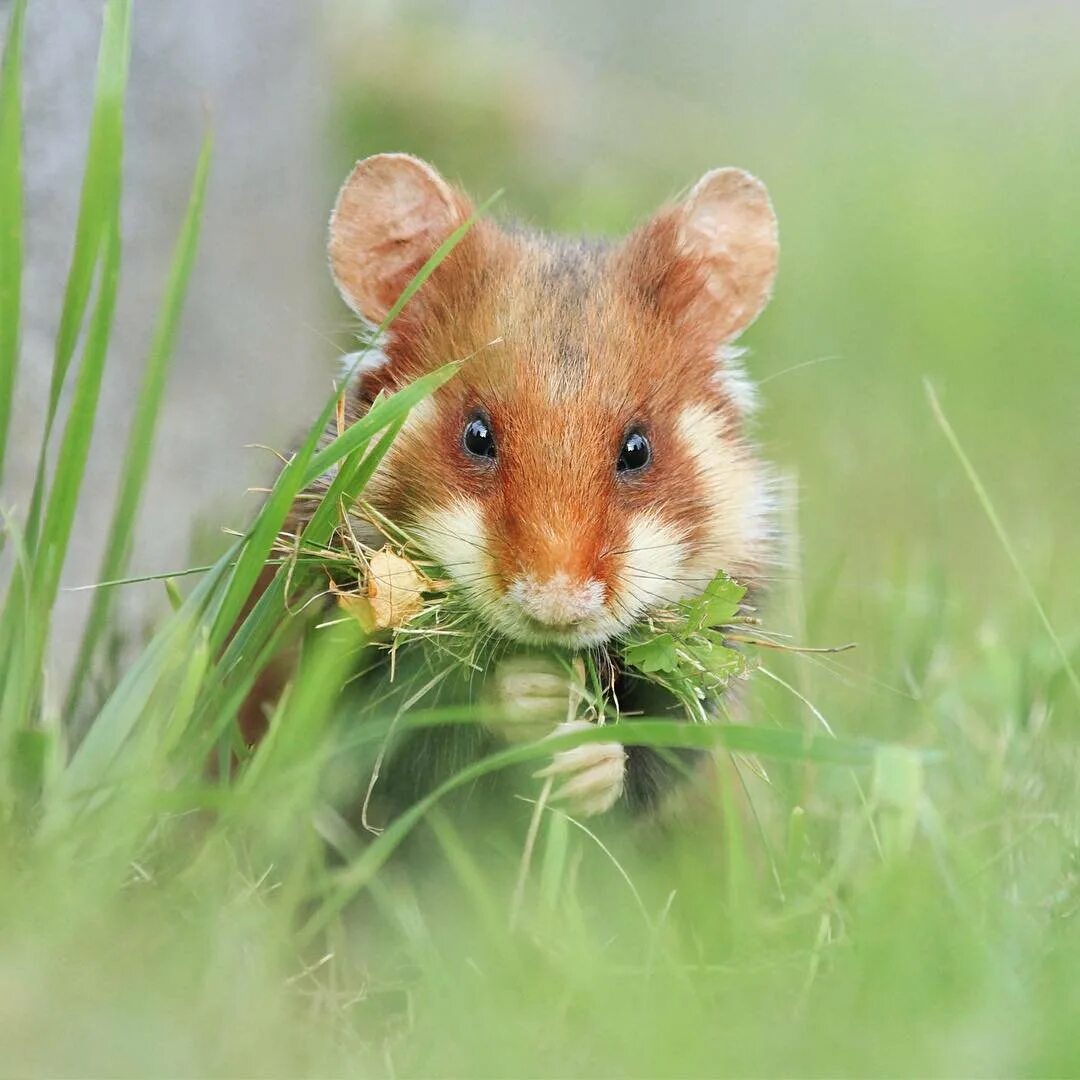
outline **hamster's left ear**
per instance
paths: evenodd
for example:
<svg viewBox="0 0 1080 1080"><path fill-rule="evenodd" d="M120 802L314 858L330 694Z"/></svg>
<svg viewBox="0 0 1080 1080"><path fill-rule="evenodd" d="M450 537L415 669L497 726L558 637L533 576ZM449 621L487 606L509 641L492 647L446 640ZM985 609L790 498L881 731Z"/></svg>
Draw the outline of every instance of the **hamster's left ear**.
<svg viewBox="0 0 1080 1080"><path fill-rule="evenodd" d="M738 168L721 168L706 173L682 202L662 212L629 241L631 273L644 293L672 314L687 318L719 344L733 339L754 321L768 302L777 270L779 246L776 215L763 182Z"/></svg>
<svg viewBox="0 0 1080 1080"><path fill-rule="evenodd" d="M779 249L777 221L765 184L750 174L737 168L722 168L707 173L693 188L682 206L682 220L679 234L680 248L701 258L705 274L705 288L717 322L714 328L723 340L730 340L752 323L769 301L777 270Z"/></svg>

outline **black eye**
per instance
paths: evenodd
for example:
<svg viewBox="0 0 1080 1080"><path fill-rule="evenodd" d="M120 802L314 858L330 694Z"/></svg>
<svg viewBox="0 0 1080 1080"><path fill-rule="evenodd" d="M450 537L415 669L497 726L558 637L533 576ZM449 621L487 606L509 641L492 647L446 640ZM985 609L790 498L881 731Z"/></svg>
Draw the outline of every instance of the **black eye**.
<svg viewBox="0 0 1080 1080"><path fill-rule="evenodd" d="M643 468L649 463L651 456L651 449L648 441L642 433L633 430L624 440L617 462L617 472L623 472L639 470Z"/></svg>
<svg viewBox="0 0 1080 1080"><path fill-rule="evenodd" d="M483 416L477 416L468 422L463 433L463 443L466 451L474 456L492 459L496 458L496 446L488 421Z"/></svg>

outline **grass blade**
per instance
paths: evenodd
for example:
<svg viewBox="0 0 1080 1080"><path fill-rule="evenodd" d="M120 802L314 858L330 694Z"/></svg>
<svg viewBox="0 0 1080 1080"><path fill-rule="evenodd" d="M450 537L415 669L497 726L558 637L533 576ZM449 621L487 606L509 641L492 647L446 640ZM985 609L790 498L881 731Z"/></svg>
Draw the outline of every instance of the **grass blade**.
<svg viewBox="0 0 1080 1080"><path fill-rule="evenodd" d="M193 591L180 610L168 620L125 673L100 711L53 787L45 821L47 827L60 829L68 822L86 793L108 781L123 747L139 723L146 721L146 707L155 689L175 664L175 655L185 653L198 638L198 630L213 591L219 587L236 555L235 547L224 555Z"/></svg>
<svg viewBox="0 0 1080 1080"><path fill-rule="evenodd" d="M23 531L30 569L14 566L0 624L0 679L3 689L0 741L25 725L38 694L52 605L71 531L71 522L83 475L112 318L119 267L119 207L122 172L124 95L130 50L130 0L108 0L104 12L90 140L82 189L75 244L58 331L50 395L30 505ZM60 397L82 325L96 275L99 282L97 302L84 348L83 363L72 404L72 410L54 475L54 492L46 493L46 461ZM51 533L39 537L42 511L48 501L52 516ZM77 411L90 405L90 414L82 415Z"/></svg>
<svg viewBox="0 0 1080 1080"><path fill-rule="evenodd" d="M7 664L0 721L0 746L7 747L20 732L33 728L32 715L39 698L51 619L63 563L70 540L92 432L113 319L120 268L120 234L117 205L106 239L102 262L102 278L72 399L72 408L59 449L59 465L49 497L38 548L31 555L29 580L16 568L3 616Z"/></svg>
<svg viewBox="0 0 1080 1080"><path fill-rule="evenodd" d="M212 137L209 132L205 137L196 168L186 216L177 243L127 446L117 500L98 577L101 582L121 578L127 566L138 508L144 488L153 449L155 430L173 353L173 345L196 252L212 149ZM98 642L105 627L113 604L114 594L111 589L98 589L95 594L70 683L66 714L70 716L75 709Z"/></svg>
<svg viewBox="0 0 1080 1080"><path fill-rule="evenodd" d="M456 374L460 364L450 363L416 380L373 406L368 413L316 454L314 450L325 424L313 426L304 447L281 472L270 495L250 529L227 592L223 598L212 639L216 647L220 645L233 627L263 568L270 558L273 544L298 494L347 455L367 443L372 436L404 419L412 407Z"/></svg>
<svg viewBox="0 0 1080 1080"><path fill-rule="evenodd" d="M34 486L26 526L27 543L32 548L36 542L41 511L45 498L45 479L48 450L62 392L79 337L102 248L113 212L119 201L121 183L124 103L130 55L131 0L107 0L104 12L89 141L73 250L56 340L47 411Z"/></svg>
<svg viewBox="0 0 1080 1080"><path fill-rule="evenodd" d="M203 701L214 742L220 738L256 679L276 640L280 643L295 629L283 624L283 612L307 587L305 576L295 574L289 582L289 569L284 563L236 631L221 655ZM341 463L336 477L302 534L301 545L321 546L328 541L336 524L340 506L354 503L387 452L404 422L404 416L389 425L377 443L365 452L363 447L351 452Z"/></svg>
<svg viewBox="0 0 1080 1080"><path fill-rule="evenodd" d="M58 590L60 575L70 539L93 431L105 362L107 356L120 273L121 247L118 205L113 208L113 216L103 246L100 290L87 335L83 358L72 395L71 411L58 450L58 465L46 506L39 546L35 559L33 597L43 610L50 610Z"/></svg>
<svg viewBox="0 0 1080 1080"><path fill-rule="evenodd" d="M343 457L368 441L371 437L390 425L402 420L414 406L441 386L456 374L462 365L460 361L447 364L421 377L374 405L364 417L349 427L326 447L313 456L305 474L305 486L311 483L335 464Z"/></svg>
<svg viewBox="0 0 1080 1080"><path fill-rule="evenodd" d="M1080 678L1065 647L1051 621L1031 580L1019 559L986 488L963 448L955 431L946 416L937 395L929 381L924 379L924 386L933 415L960 464L998 540L1011 564L1059 657L1072 688L1080 702Z"/></svg>

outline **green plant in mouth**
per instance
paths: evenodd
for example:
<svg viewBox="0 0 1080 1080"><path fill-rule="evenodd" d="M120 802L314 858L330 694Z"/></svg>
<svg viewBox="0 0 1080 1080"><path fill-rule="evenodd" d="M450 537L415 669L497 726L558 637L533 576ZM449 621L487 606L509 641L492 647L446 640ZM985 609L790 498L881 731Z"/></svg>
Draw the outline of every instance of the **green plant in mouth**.
<svg viewBox="0 0 1080 1080"><path fill-rule="evenodd" d="M740 613L746 589L721 570L700 594L670 608L650 615L645 624L630 632L623 641L622 657L628 667L667 689L682 705L688 716L695 721L708 722L708 707L717 701L732 678L745 677L751 671L751 663L744 653L732 647L725 631L748 618Z"/></svg>

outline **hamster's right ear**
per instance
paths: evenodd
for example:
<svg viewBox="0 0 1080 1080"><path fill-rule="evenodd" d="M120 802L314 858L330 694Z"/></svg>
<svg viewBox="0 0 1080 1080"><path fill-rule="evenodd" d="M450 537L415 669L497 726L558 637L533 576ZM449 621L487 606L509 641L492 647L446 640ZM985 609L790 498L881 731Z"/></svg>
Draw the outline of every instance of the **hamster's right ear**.
<svg viewBox="0 0 1080 1080"><path fill-rule="evenodd" d="M445 181L430 165L408 154L389 153L376 155L358 162L339 192L330 221L328 250L333 277L344 300L356 313L372 323L380 324L416 273L441 244L472 213L468 200Z"/></svg>
<svg viewBox="0 0 1080 1080"><path fill-rule="evenodd" d="M707 173L681 202L666 208L630 237L625 246L627 274L639 293L674 319L703 333L711 345L731 342L758 316L770 297L778 260L777 220L767 192L760 180L737 168L722 168Z"/></svg>

